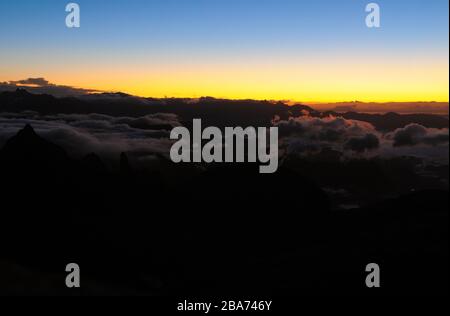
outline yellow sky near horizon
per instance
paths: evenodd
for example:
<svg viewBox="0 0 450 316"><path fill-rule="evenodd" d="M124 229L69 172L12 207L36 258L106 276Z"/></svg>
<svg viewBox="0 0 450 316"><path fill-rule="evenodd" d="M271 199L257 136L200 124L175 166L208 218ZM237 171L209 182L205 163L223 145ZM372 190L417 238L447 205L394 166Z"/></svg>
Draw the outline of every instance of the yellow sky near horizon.
<svg viewBox="0 0 450 316"><path fill-rule="evenodd" d="M143 97L194 97L208 96L233 99L290 100L311 103L325 103L357 100L365 102L405 102L426 101L449 102L449 80L448 61L424 59L419 60L413 59L396 60L370 59L353 60L349 58L344 60L282 62L270 62L258 60L251 60L222 63L163 63L133 64L119 65L108 62L92 64L88 62L82 67L72 67L69 63L65 68L48 65L29 67L10 67L15 71L8 73L8 69L2 69L0 81L18 80L30 77L44 77L52 83L113 92L119 91Z"/></svg>

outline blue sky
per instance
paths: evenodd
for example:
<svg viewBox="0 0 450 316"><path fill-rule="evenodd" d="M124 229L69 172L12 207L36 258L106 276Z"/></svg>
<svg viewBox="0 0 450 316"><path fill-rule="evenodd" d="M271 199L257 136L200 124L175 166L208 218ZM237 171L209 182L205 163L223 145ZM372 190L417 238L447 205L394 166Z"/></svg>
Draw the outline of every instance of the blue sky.
<svg viewBox="0 0 450 316"><path fill-rule="evenodd" d="M72 32L70 40L82 45L91 44L106 48L115 48L119 45L125 44L147 48L175 47L196 46L214 48L247 46L253 49L271 47L278 44L284 47L301 50L312 43L319 46L340 48L343 44L354 46L374 41L387 49L400 44L409 48L421 48L421 44L430 44L431 48L448 46L448 0L390 0L376 1L382 8L382 30L375 36L369 33L364 23L365 5L371 1L351 0L321 0L311 1L289 0L90 0L78 0L82 10L82 27L74 38ZM69 1L53 0L0 1L0 27L2 31L2 37L13 45L26 45L26 41L52 46L67 40L68 30L64 28L65 13L64 8Z"/></svg>

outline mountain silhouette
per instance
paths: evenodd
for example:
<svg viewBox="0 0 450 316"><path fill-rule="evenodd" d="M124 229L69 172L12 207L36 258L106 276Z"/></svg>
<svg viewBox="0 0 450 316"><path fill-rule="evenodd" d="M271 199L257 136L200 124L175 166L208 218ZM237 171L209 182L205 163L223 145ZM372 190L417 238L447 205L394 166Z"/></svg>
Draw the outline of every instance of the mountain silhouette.
<svg viewBox="0 0 450 316"><path fill-rule="evenodd" d="M45 162L46 164L61 163L69 159L67 154L64 149L46 140L38 135L31 126L27 124L23 129L19 131L16 135L7 141L5 145L0 151L0 158L15 162L22 161L34 161Z"/></svg>
<svg viewBox="0 0 450 316"><path fill-rule="evenodd" d="M448 118L440 115L424 114L409 114L401 115L393 113L383 114L370 114L353 112L341 113L330 111L320 112L306 105L300 104L290 106L281 102L276 102L249 100L231 100L211 98L201 98L195 102L190 99L159 99L134 97L123 93L115 93L95 94L76 97L57 98L50 95L40 95L30 93L23 89L18 89L13 92L0 92L0 112L12 112L33 111L43 114L84 114L95 113L116 116L127 116L136 117L159 113L171 113L176 114L185 122L191 121L195 118L201 118L204 124L220 127L233 126L270 126L274 117L278 117L283 120L307 114L314 117L339 116L349 119L364 121L371 123L379 130L390 131L400 128L412 123L416 123L431 128L448 128L449 124Z"/></svg>

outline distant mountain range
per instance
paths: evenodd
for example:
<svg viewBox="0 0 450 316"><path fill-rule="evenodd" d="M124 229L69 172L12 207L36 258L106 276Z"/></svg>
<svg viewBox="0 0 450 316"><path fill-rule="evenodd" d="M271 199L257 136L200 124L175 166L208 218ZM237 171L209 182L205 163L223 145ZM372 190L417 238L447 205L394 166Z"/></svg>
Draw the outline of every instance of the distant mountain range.
<svg viewBox="0 0 450 316"><path fill-rule="evenodd" d="M403 114L423 113L430 114L449 115L449 102L385 102L381 103L377 102L368 102L354 101L352 102L325 103L312 105L318 109L323 110L329 110L339 112L355 112L376 113L397 112Z"/></svg>
<svg viewBox="0 0 450 316"><path fill-rule="evenodd" d="M112 93L88 94L76 97L69 97L57 98L51 95L43 94L33 94L23 89L0 93L0 112L14 112L33 111L43 114L56 114L60 113L73 114L99 113L114 116L126 116L135 117L158 113L175 113L184 121L188 122L195 118L200 118L207 124L217 126L270 126L274 117L278 117L283 120L304 115L309 115L313 117L340 116L349 119L365 121L371 123L379 130L388 131L403 127L413 122L430 128L448 128L449 124L448 116L429 114L407 114L401 115L396 113L376 114L361 113L353 111L346 112L326 111L318 111L309 106L301 104L289 105L282 102L278 102L247 100L230 100L210 98L190 99L180 99L176 98L164 99L142 98L122 93Z"/></svg>

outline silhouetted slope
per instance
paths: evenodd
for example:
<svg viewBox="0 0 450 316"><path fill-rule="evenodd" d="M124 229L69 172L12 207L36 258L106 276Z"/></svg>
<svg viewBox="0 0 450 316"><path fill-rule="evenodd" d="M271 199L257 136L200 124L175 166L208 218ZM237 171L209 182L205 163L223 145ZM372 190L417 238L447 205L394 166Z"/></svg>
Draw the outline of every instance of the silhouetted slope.
<svg viewBox="0 0 450 316"><path fill-rule="evenodd" d="M334 252L341 257L346 259L344 265L339 265L338 269L343 274L334 276L336 283L349 282L356 282L365 275L355 273L360 266L364 266L368 261L378 263L382 269L384 282L385 293L397 295L438 294L442 295L448 291L449 241L449 197L447 191L422 191L387 200L368 207L354 210L333 216ZM345 277L354 275L352 278Z"/></svg>
<svg viewBox="0 0 450 316"><path fill-rule="evenodd" d="M103 174L107 173L107 168L99 156L94 153L91 153L84 157L80 162L80 169L81 169L86 172L90 172L92 174Z"/></svg>
<svg viewBox="0 0 450 316"><path fill-rule="evenodd" d="M82 266L84 293L147 294L271 295L276 294L371 294L364 286L365 266L372 261L381 265L383 288L378 292L390 294L448 292L448 191L418 192L350 211L330 211L328 196L308 177L283 165L276 174L260 175L257 164L231 164L206 166L176 165L168 161L160 162L161 172L168 168L175 176L166 184L159 175L136 170L128 172L132 167L125 154L116 159L122 162L122 171L109 171L94 153L79 161L68 158L62 149L44 140L28 126L9 141L1 151L0 214L0 266L11 270L1 273L14 276L15 280L24 280L23 266L33 273L33 280L52 275L52 282L41 289L43 294L75 294L64 287L64 266L74 261ZM9 282L0 282L0 293L18 292ZM20 293L36 293L25 281ZM358 169L362 178L368 175L363 171L371 165Z"/></svg>

